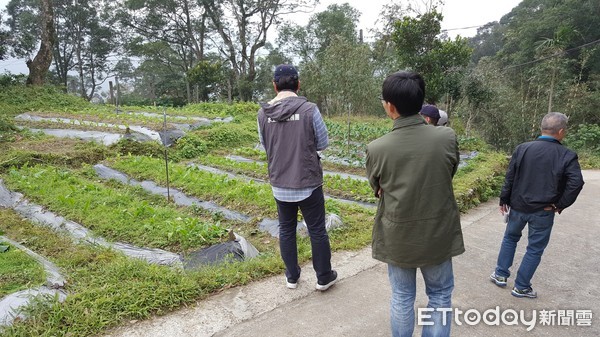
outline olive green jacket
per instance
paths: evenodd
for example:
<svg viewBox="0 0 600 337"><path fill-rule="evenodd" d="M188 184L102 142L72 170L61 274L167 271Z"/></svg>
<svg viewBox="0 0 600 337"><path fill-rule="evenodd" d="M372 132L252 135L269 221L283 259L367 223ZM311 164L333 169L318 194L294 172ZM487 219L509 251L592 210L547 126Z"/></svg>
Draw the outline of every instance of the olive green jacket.
<svg viewBox="0 0 600 337"><path fill-rule="evenodd" d="M375 194L381 188L383 192L380 197L373 230L372 253L375 259L404 268L414 268L439 264L448 259L465 252L458 208L453 192L452 179L457 170L459 162L458 144L454 131L448 127L438 127L427 125L420 115L396 118L392 131L368 144L366 162L367 176Z"/></svg>

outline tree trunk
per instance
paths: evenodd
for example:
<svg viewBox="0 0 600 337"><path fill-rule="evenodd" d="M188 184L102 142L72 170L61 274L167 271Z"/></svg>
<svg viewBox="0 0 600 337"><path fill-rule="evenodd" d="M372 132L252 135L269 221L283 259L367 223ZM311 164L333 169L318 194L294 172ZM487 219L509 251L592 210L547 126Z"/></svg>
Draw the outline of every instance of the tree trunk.
<svg viewBox="0 0 600 337"><path fill-rule="evenodd" d="M548 101L548 113L552 112L553 102L553 97L555 81L556 67L554 65L552 73L550 89Z"/></svg>
<svg viewBox="0 0 600 337"><path fill-rule="evenodd" d="M192 97L191 88L190 84L188 80L186 80L186 86L187 102L188 104L192 103Z"/></svg>
<svg viewBox="0 0 600 337"><path fill-rule="evenodd" d="M26 84L39 86L44 84L45 78L52 61L52 52L55 41L54 28L54 17L52 4L52 0L41 0L41 15L40 20L42 25L41 34L41 41L40 48L33 61L29 59L26 63L29 70L29 75Z"/></svg>

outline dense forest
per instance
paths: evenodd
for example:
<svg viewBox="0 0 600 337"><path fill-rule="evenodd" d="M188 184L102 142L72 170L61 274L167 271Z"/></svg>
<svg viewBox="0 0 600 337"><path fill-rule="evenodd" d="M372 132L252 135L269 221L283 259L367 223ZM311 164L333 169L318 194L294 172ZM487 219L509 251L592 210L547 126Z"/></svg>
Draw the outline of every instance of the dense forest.
<svg viewBox="0 0 600 337"><path fill-rule="evenodd" d="M443 1L411 2L392 1L380 11L378 28L368 32L357 31L360 13L347 3L331 5L324 11L313 14L305 27L289 22L287 16L314 8L316 0L283 1L279 0L120 0L108 2L96 0L65 1L61 0L11 0L6 10L0 14L0 58L13 57L26 58L30 73L27 78L9 74L2 76L0 86L19 83L60 85L65 91L93 101L115 103L101 88L116 76L115 87L121 104L178 106L199 101L259 101L272 96L271 73L274 65L286 62L297 64L302 75L302 94L317 102L326 115L382 113L378 97L382 80L387 74L400 69L411 69L422 73L427 83L427 101L439 105L463 121L468 132L475 130L493 145L508 150L518 143L537 135L540 118L549 111L562 111L570 116L572 126L582 127L594 144L600 141L600 18L600 2L596 0L524 0L498 22L491 22L479 28L477 35L471 38L451 38L441 29ZM362 39L367 32L370 40Z"/></svg>

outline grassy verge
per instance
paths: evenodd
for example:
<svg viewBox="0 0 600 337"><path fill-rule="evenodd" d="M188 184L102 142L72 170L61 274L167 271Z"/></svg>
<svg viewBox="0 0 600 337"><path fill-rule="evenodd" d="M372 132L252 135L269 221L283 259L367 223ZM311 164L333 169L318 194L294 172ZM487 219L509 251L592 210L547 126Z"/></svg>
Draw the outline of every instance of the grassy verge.
<svg viewBox="0 0 600 337"><path fill-rule="evenodd" d="M30 199L69 219L80 223L94 232L110 240L128 242L139 246L161 248L175 252L205 246L218 242L225 233L224 228L208 219L202 219L179 210L173 206L166 204L166 200L148 195L140 189L116 184L110 187L83 176L74 171L42 165L31 167L24 167L19 170L11 170L5 180L9 187L23 193Z"/></svg>
<svg viewBox="0 0 600 337"><path fill-rule="evenodd" d="M17 85L15 86L3 87L0 91L0 110L9 116L13 116L20 113L45 110L46 111L54 111L63 112L84 109L92 105L80 97L64 94L59 88L51 86L23 86Z"/></svg>
<svg viewBox="0 0 600 337"><path fill-rule="evenodd" d="M600 169L600 153L591 151L579 151L578 154L580 165L582 169L596 169L596 170Z"/></svg>
<svg viewBox="0 0 600 337"><path fill-rule="evenodd" d="M503 182L508 160L504 154L495 152L483 152L478 154L474 159L470 160L467 166L458 171L454 178L453 183L455 196L461 212L464 212L471 208L476 206L481 202L487 201L490 197L497 197Z"/></svg>

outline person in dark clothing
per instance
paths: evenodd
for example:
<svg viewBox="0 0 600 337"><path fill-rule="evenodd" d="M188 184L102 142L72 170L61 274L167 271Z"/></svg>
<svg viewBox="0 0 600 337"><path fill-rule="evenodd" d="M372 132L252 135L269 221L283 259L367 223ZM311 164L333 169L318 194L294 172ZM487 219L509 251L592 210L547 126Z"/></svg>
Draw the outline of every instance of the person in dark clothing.
<svg viewBox="0 0 600 337"><path fill-rule="evenodd" d="M428 124L430 125L437 126L441 116L439 110L435 105L431 105L427 104L422 106L420 113Z"/></svg>
<svg viewBox="0 0 600 337"><path fill-rule="evenodd" d="M500 211L504 214L509 212L507 225L499 254L495 271L490 277L492 282L501 287L505 287L510 273L509 269L512 265L517 244L524 228L528 224L528 245L516 277L512 295L518 297L537 298L537 293L531 288L531 280L541 260L542 255L549 241L556 213L560 213L574 203L584 184L577 154L563 146L561 142L566 134L568 117L561 113L554 112L546 114L541 124L542 135L536 140L518 145L512 156L500 197Z"/></svg>
<svg viewBox="0 0 600 337"><path fill-rule="evenodd" d="M280 251L286 268L286 286L291 289L296 289L301 270L298 261L296 234L298 209L302 212L310 236L314 269L317 275L316 290L325 291L337 281L337 272L331 268L331 252L329 238L325 226L325 210L323 189L323 174L318 151L324 150L328 145L328 133L318 107L297 94L300 84L297 70L292 65L278 65L274 73L273 84L277 96L269 102L261 105L258 115L258 128L260 140L266 151L268 162L268 171L274 197L278 207Z"/></svg>

